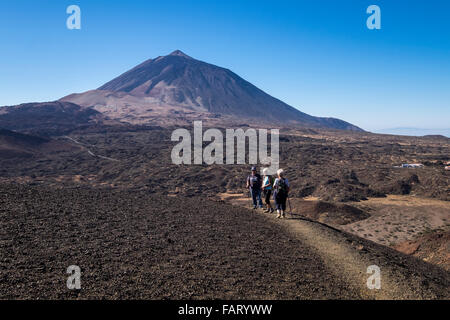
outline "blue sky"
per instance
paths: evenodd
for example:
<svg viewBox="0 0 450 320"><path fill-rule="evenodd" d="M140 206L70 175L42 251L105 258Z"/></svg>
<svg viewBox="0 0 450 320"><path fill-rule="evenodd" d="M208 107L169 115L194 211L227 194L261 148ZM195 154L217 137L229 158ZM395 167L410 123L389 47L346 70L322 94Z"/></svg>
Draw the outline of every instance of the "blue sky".
<svg viewBox="0 0 450 320"><path fill-rule="evenodd" d="M36 1L0 1L0 71L0 105L11 105L27 102L56 100L68 94L96 88L146 59L164 55L179 49L195 58L228 68L272 95L309 114L341 118L368 130L402 127L441 129L450 128L450 0L414 1L410 0L272 1L229 0L225 1L132 1L60 0ZM68 30L66 26L66 8L73 4L79 5L82 12L82 30ZM366 26L366 8L374 3L381 8L381 30L369 30Z"/></svg>

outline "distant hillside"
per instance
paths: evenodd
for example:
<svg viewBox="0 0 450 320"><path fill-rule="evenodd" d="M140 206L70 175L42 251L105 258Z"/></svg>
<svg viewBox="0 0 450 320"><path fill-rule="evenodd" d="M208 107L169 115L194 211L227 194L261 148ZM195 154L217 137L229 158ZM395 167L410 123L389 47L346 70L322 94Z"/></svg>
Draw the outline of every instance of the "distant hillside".
<svg viewBox="0 0 450 320"><path fill-rule="evenodd" d="M90 108L85 108L69 102L58 102L32 103L28 103L15 106L0 107L0 128L11 130L30 132L48 133L49 134L66 132L78 127L92 123L102 118L101 114L95 110Z"/></svg>
<svg viewBox="0 0 450 320"><path fill-rule="evenodd" d="M0 160L20 159L25 158L30 158L38 154L46 154L53 151L70 150L75 149L72 145L42 137L10 131L11 130L0 129Z"/></svg>
<svg viewBox="0 0 450 320"><path fill-rule="evenodd" d="M433 129L406 127L402 127L400 128L394 128L377 130L373 131L377 133L388 134L400 135L413 136L444 136L448 138L450 138L450 128L448 129Z"/></svg>

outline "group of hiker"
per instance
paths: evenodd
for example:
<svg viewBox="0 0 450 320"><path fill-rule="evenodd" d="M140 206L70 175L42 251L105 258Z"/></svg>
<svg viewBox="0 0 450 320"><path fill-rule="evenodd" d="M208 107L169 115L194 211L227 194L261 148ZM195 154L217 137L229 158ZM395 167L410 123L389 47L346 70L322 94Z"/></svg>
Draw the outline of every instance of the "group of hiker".
<svg viewBox="0 0 450 320"><path fill-rule="evenodd" d="M263 169L263 177L258 173L256 167L251 167L251 173L247 178L246 186L250 193L253 203L253 209L263 208L263 204L261 194L263 194L266 207L265 213L273 213L274 211L271 204L271 196L273 196L277 213L277 218L285 218L286 202L288 198L289 188L289 184L288 180L284 175L284 170L280 168L277 172L277 176L274 181L273 178L268 172L268 168Z"/></svg>

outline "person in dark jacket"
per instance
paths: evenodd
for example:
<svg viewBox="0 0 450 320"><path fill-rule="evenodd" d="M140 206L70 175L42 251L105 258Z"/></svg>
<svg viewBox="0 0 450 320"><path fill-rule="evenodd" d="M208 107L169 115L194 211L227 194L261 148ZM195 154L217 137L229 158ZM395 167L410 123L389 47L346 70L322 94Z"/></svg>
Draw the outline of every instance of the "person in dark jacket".
<svg viewBox="0 0 450 320"><path fill-rule="evenodd" d="M249 189L253 202L253 209L256 209L258 205L260 209L261 208L263 207L261 196L262 179L260 175L260 174L257 173L256 167L252 167L251 170L251 175L248 176L246 185L247 189Z"/></svg>

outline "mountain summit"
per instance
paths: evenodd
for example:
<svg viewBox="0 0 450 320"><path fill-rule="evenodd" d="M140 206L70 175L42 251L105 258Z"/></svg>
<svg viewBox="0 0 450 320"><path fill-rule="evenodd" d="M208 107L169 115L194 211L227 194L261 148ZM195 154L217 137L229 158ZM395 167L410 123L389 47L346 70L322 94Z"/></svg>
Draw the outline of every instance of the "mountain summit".
<svg viewBox="0 0 450 320"><path fill-rule="evenodd" d="M295 124L307 127L317 127L338 129L361 130L357 127L340 119L314 117L304 113L271 96L229 70L192 58L181 51L177 50L166 56L162 56L146 61L100 87L96 90L79 95L72 95L62 99L85 106L94 106L100 112L108 112L107 108L122 108L145 103L147 111L151 105L182 108L177 114L184 110L189 113L198 112L243 119L290 124Z"/></svg>
<svg viewBox="0 0 450 320"><path fill-rule="evenodd" d="M171 56L181 56L183 57L192 59L191 57L187 55L183 52L180 50L176 50L169 55Z"/></svg>

